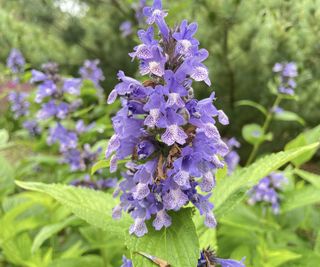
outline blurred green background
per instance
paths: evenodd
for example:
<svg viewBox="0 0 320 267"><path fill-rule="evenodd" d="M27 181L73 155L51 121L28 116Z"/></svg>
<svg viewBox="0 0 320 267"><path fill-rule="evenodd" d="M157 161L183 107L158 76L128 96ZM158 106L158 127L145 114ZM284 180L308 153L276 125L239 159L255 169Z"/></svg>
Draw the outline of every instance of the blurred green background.
<svg viewBox="0 0 320 267"><path fill-rule="evenodd" d="M208 96L210 90L215 90L218 98L217 106L225 111L231 119L231 125L223 129L225 136L240 136L242 126L250 122L261 122L263 118L258 112L250 108L235 106L236 101L243 99L250 99L270 107L274 97L269 93L268 84L273 77L272 68L275 62L288 61L296 61L299 71L297 93L299 100L284 102L283 107L295 112L305 119L307 128L318 125L320 121L319 108L320 102L320 0L283 1L273 0L169 0L163 2L166 9L170 10L169 22L172 27L182 19L187 18L191 21L197 21L199 25L197 36L203 47L209 50L210 56L206 63L210 70L210 77L213 82L213 88L208 88L203 84L197 85L196 94L201 98ZM32 67L38 67L45 61L56 61L65 73L77 75L79 67L85 59L100 58L106 79L103 84L106 93L110 92L117 81L116 74L119 69L124 70L127 74L135 76L137 69L136 62L130 63L128 52L139 42L135 34L138 27L132 5L138 1L132 0L0 0L0 60L4 63L11 48L15 47L20 49ZM272 150L280 150L282 144L295 136L304 129L302 125L290 122L276 122L271 125L275 135ZM119 29L120 24L129 19L134 27L133 34L124 38ZM242 154L248 154L247 148L243 148Z"/></svg>

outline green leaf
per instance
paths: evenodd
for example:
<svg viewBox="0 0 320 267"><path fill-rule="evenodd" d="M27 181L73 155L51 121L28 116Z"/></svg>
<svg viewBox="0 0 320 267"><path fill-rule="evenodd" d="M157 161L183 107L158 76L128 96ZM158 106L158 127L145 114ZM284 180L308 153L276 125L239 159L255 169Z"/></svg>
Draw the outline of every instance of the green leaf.
<svg viewBox="0 0 320 267"><path fill-rule="evenodd" d="M70 217L61 222L55 224L47 225L41 229L39 233L35 236L32 246L31 250L32 252L33 253L38 250L45 241L49 238L55 234L59 232L66 227L72 223L76 220L76 217L72 216L73 217Z"/></svg>
<svg viewBox="0 0 320 267"><path fill-rule="evenodd" d="M265 260L266 258L264 267L276 267L281 265L286 262L298 259L302 257L302 255L295 253L289 250L283 249L279 249L277 250L265 250L261 253L263 253L263 257Z"/></svg>
<svg viewBox="0 0 320 267"><path fill-rule="evenodd" d="M303 127L305 124L305 122L303 118L302 118L297 114L293 112L289 111L283 111L279 113L276 113L274 116L275 121L276 120L283 121L294 121L300 123Z"/></svg>
<svg viewBox="0 0 320 267"><path fill-rule="evenodd" d="M264 157L256 161L256 162L249 166L240 170L236 170L232 175L224 179L220 182L218 182L216 187L211 198L212 201L215 205L215 213L217 216L221 216L236 205L238 203L246 196L246 192L256 184L261 179L290 161L299 156L318 147L318 143L313 144L299 148L273 154Z"/></svg>
<svg viewBox="0 0 320 267"><path fill-rule="evenodd" d="M91 171L91 175L92 175L98 171L99 170L105 168L109 168L110 166L110 160L101 160L99 161L92 166ZM122 164L127 162L129 160L119 160L118 163L118 165Z"/></svg>
<svg viewBox="0 0 320 267"><path fill-rule="evenodd" d="M268 113L264 106L260 105L260 104L250 100L240 100L235 103L236 106L249 106L254 108L258 110L263 114L266 116L267 116L267 112Z"/></svg>
<svg viewBox="0 0 320 267"><path fill-rule="evenodd" d="M285 196L283 201L281 205L281 211L283 212L287 212L292 210L298 208L308 205L314 204L320 202L320 190L319 188L315 188L312 186L306 186L298 190L291 191L287 194Z"/></svg>
<svg viewBox="0 0 320 267"><path fill-rule="evenodd" d="M101 267L105 266L103 262L102 258L94 255L86 255L88 256L83 256L79 258L61 259L54 260L48 267L86 267L90 266L97 267Z"/></svg>
<svg viewBox="0 0 320 267"><path fill-rule="evenodd" d="M5 158L0 155L0 202L2 198L3 197L10 193L14 190L14 170L12 164L9 163Z"/></svg>
<svg viewBox="0 0 320 267"><path fill-rule="evenodd" d="M315 142L319 142L320 138L320 124L319 126L300 134L294 139L288 143L285 147L285 150L287 150L295 148L314 143ZM318 148L317 147L301 155L293 160L292 161L293 164L298 167L304 163L310 160L316 152Z"/></svg>
<svg viewBox="0 0 320 267"><path fill-rule="evenodd" d="M200 249L195 227L191 217L191 209L187 208L179 211L180 212L173 212L169 214L172 219L172 224L169 228L156 231L149 222L148 227L148 234L140 238L138 238L132 235L128 237L126 242L128 247L132 254L134 266L154 267L155 266L151 261L136 252L142 252L154 256L167 262L173 267L177 267L196 266L197 264Z"/></svg>
<svg viewBox="0 0 320 267"><path fill-rule="evenodd" d="M294 173L303 179L307 181L313 185L318 188L320 188L320 175L314 174L300 169L296 169L295 168Z"/></svg>
<svg viewBox="0 0 320 267"><path fill-rule="evenodd" d="M3 144L4 145L8 142L9 138L9 136L8 131L4 129L0 129L0 148Z"/></svg>
<svg viewBox="0 0 320 267"><path fill-rule="evenodd" d="M112 233L118 233L120 238L122 234L127 233L131 220L126 214L119 220L114 220L112 217L112 208L116 206L117 202L111 195L103 192L85 188L79 188L71 186L56 184L47 184L31 182L26 182L16 181L17 185L25 189L41 192L49 195L59 202L59 203L68 208L77 216L86 221L90 224Z"/></svg>
<svg viewBox="0 0 320 267"><path fill-rule="evenodd" d="M249 125L245 125L242 130L242 135L245 140L252 145L259 144L265 141L271 141L273 137L271 133L265 134L261 126L257 124L247 124Z"/></svg>

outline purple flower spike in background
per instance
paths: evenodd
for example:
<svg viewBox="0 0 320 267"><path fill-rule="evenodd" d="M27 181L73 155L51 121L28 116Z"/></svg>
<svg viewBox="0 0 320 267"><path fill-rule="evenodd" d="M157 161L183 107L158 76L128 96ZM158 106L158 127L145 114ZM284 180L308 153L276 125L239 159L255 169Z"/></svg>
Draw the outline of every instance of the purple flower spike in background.
<svg viewBox="0 0 320 267"><path fill-rule="evenodd" d="M15 74L23 72L25 64L25 60L22 54L18 49L14 48L10 51L10 53L7 59L7 67Z"/></svg>
<svg viewBox="0 0 320 267"><path fill-rule="evenodd" d="M290 63L276 63L273 68L273 72L274 72L280 75L280 84L278 88L279 93L290 95L294 95L294 90L296 86L296 83L294 79L298 76L298 73L296 63L292 62L288 62Z"/></svg>
<svg viewBox="0 0 320 267"><path fill-rule="evenodd" d="M117 168L117 161L130 157L131 161L126 164L127 171L122 174L124 178L118 186L115 195L120 195L121 203L114 208L113 217L119 219L122 211L130 213L134 221L129 232L138 236L142 236L148 232L145 221L152 220L153 228L160 230L171 225L170 212L177 211L189 203L193 204L204 218L205 225L209 227L216 227L216 221L212 211L214 205L209 202L211 192L215 185L215 171L224 166L223 158L228 154L228 147L222 140L217 127L218 122L223 125L228 124L228 119L222 110L218 110L213 104L215 97L213 92L209 98L199 101L194 98L192 85L193 81L203 81L210 86L209 72L203 62L208 56L208 52L204 49L198 49L199 41L194 38L197 28L196 22L189 24L184 20L179 28L169 30L164 20L167 14L162 8L161 1L155 0L152 7L145 7L144 12L148 24L156 24L160 32L160 38L155 38L155 28L150 27L145 31L137 31L142 43L134 48L134 52L129 54L132 58L140 60L140 73L148 76L143 83L125 75L121 70L118 74L119 83L109 95L108 104L113 103L120 95L122 107L112 120L115 133L111 138L105 156L110 159L110 172L115 172Z"/></svg>
<svg viewBox="0 0 320 267"><path fill-rule="evenodd" d="M103 74L102 69L98 66L100 63L101 62L97 59L93 60L86 60L83 65L80 69L79 72L82 78L85 79L91 80L97 87L100 87L100 82L104 80L105 78Z"/></svg>
<svg viewBox="0 0 320 267"><path fill-rule="evenodd" d="M253 188L249 193L250 197L248 201L249 204L252 205L262 202L263 203L271 204L272 209L274 214L278 214L280 210L280 200L279 193L281 190L284 184L288 182L287 178L282 174L284 173L277 172L273 172L268 176L260 180L260 182L255 186Z"/></svg>
<svg viewBox="0 0 320 267"><path fill-rule="evenodd" d="M130 21L125 21L121 23L119 28L122 36L124 38L132 34L133 33L132 26L132 22Z"/></svg>
<svg viewBox="0 0 320 267"><path fill-rule="evenodd" d="M224 158L228 168L228 173L229 175L235 170L238 165L240 161L240 157L238 153L234 150L240 147L240 143L234 138L230 138L230 139L226 141L226 143L229 149L229 153Z"/></svg>
<svg viewBox="0 0 320 267"><path fill-rule="evenodd" d="M30 103L28 102L26 98L27 98L28 94L23 92L17 92L13 91L9 93L8 98L9 101L11 105L11 110L13 113L14 118L17 119L20 117L22 117L28 115Z"/></svg>
<svg viewBox="0 0 320 267"><path fill-rule="evenodd" d="M31 136L35 136L40 135L41 131L41 129L37 122L38 121L32 120L28 120L23 123L23 127L28 131Z"/></svg>

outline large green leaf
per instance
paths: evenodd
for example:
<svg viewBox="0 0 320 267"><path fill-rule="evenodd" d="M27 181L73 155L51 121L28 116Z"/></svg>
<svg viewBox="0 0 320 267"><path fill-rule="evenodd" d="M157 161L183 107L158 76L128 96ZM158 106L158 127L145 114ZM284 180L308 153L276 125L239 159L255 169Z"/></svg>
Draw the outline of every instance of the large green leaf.
<svg viewBox="0 0 320 267"><path fill-rule="evenodd" d="M128 231L128 227L131 221L126 214L123 218L117 221L112 218L112 208L118 203L111 195L106 193L85 188L79 188L67 185L53 184L48 184L16 181L17 185L25 189L41 192L49 195L60 203L68 208L77 216L88 222L90 224L112 233L120 233L119 237Z"/></svg>
<svg viewBox="0 0 320 267"><path fill-rule="evenodd" d="M301 189L292 191L286 195L282 204L281 205L281 210L282 212L286 212L294 209L297 208L316 203L320 202L320 190L319 188L315 188L312 186L306 186L302 188Z"/></svg>
<svg viewBox="0 0 320 267"><path fill-rule="evenodd" d="M180 211L170 213L172 220L172 224L169 228L156 231L149 223L148 228L148 234L140 238L133 236L129 236L127 240L127 245L132 253L134 266L152 267L155 266L150 260L139 254L137 252L149 254L165 261L173 267L184 267L188 266L192 267L197 266L197 262L199 255L199 244L196 230L191 217L191 209L187 208Z"/></svg>
<svg viewBox="0 0 320 267"><path fill-rule="evenodd" d="M247 191L253 186L261 179L290 161L306 152L313 150L317 148L319 144L317 143L314 144L290 150L269 155L262 158L258 160L250 166L234 172L231 176L227 177L218 183L214 190L213 195L211 199L215 205L215 213L218 217L222 215L232 208L238 203L245 197Z"/></svg>
<svg viewBox="0 0 320 267"><path fill-rule="evenodd" d="M83 256L78 258L62 259L58 259L53 261L48 267L86 267L90 266L95 267L102 267L104 266L102 258L93 255L89 255L87 256Z"/></svg>

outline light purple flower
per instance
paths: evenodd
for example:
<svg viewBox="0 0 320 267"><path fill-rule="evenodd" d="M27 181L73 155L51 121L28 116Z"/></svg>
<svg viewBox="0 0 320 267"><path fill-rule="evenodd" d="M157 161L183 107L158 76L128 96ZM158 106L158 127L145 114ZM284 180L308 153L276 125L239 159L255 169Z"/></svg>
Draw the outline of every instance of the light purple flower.
<svg viewBox="0 0 320 267"><path fill-rule="evenodd" d="M11 69L12 73L17 74L17 73L21 73L24 69L25 64L25 60L22 54L18 49L14 48L10 51L10 53L7 59L7 67Z"/></svg>

